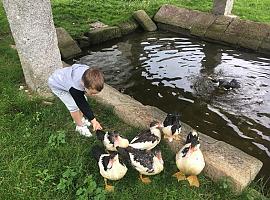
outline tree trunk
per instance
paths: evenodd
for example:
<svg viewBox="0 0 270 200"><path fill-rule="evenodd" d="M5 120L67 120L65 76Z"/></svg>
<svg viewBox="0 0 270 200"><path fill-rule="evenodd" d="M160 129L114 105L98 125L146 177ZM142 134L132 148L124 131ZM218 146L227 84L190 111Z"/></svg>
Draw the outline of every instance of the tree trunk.
<svg viewBox="0 0 270 200"><path fill-rule="evenodd" d="M61 56L58 48L56 32L53 21L50 0L3 0L4 8L6 12L10 27L16 46L23 70L26 83L31 89L39 94L39 95L47 97L51 94L47 84L47 80L50 74L55 70L62 67Z"/></svg>

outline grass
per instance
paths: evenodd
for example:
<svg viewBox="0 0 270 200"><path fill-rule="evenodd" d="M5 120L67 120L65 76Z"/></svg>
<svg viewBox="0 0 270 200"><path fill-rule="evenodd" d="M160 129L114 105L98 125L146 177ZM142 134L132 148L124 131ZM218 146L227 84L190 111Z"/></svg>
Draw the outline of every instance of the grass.
<svg viewBox="0 0 270 200"><path fill-rule="evenodd" d="M110 25L114 25L129 19L134 11L141 9L145 10L151 17L157 12L158 8L164 4L170 4L178 6L207 12L211 12L213 0L116 0L94 0L52 0L53 15L56 26L64 27L72 36L77 36L89 30L89 23L99 20ZM233 14L237 15L241 18L261 22L270 22L270 0L235 0L233 11Z"/></svg>
<svg viewBox="0 0 270 200"><path fill-rule="evenodd" d="M53 105L46 105L43 99L19 90L19 86L25 84L22 70L16 50L9 48L13 41L8 28L8 24L4 14L2 4L0 3L0 93L1 97L0 108L0 199L87 199L87 195L91 199L103 199L105 194L107 199L148 199L152 198L159 199L226 199L263 199L256 190L262 193L264 188L261 182L253 183L239 196L232 193L228 183L224 181L214 183L204 176L200 174L201 188L190 188L186 182L178 182L170 176L177 170L174 161L174 156L165 144L161 144L166 169L160 174L152 177L152 185L142 185L138 180L137 172L131 168L123 179L112 184L116 187L116 193L104 194L103 187L103 180L99 173L96 163L89 154L91 146L98 143L95 138L85 138L74 132L74 126L68 113L62 103L57 99L53 101ZM98 19L109 24L113 24L126 20L134 10L144 9L152 14L164 1L115 1L93 1L67 1L53 0L53 9L55 21L58 26L63 26L74 35L78 35L88 27L88 23ZM96 115L106 130L117 130L131 138L138 130L124 123L114 114L110 108L105 108L96 102L91 101ZM199 9L208 11L212 3L201 1L180 1L167 1L165 2Z"/></svg>

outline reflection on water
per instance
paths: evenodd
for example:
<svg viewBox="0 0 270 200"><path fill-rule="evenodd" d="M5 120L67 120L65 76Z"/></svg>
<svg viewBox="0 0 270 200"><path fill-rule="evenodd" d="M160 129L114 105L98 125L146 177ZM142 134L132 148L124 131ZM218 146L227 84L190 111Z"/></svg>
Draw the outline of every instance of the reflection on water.
<svg viewBox="0 0 270 200"><path fill-rule="evenodd" d="M256 157L265 163L260 174L270 178L268 166L270 166L270 59L257 54L241 52L224 46L212 44L174 34L161 32L155 33L135 34L121 41L92 49L89 54L81 58L79 62L90 65L98 65L103 71L109 84L130 95L142 103L158 107L166 112L179 111L182 115L182 121L203 133L231 144ZM234 78L240 82L241 88L228 91L217 89L210 80L209 76L230 80Z"/></svg>

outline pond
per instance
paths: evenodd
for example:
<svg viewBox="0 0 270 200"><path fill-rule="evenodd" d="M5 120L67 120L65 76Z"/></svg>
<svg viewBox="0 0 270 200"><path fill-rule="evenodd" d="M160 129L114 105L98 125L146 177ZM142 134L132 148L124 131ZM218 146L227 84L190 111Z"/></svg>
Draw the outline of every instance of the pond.
<svg viewBox="0 0 270 200"><path fill-rule="evenodd" d="M260 54L237 50L231 47L205 42L194 38L190 38L177 34L165 32L155 32L151 33L135 33L124 38L103 44L87 50L84 56L77 61L91 66L95 65L100 67L104 73L108 84L129 95L144 104L155 106L166 112L180 112L181 120L199 131L216 139L224 141L261 160L264 164L259 176L269 178L270 154L270 58ZM240 84L240 88L228 90L215 86L211 79L217 79L222 78L229 81L235 78Z"/></svg>

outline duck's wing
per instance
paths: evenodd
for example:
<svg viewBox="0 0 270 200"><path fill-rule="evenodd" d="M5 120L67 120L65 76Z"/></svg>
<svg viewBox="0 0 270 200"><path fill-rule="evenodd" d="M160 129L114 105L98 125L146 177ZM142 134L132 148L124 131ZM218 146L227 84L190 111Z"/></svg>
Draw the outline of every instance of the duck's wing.
<svg viewBox="0 0 270 200"><path fill-rule="evenodd" d="M138 143L152 142L153 143L158 140L160 139L160 138L156 136L149 131L145 131L147 132L143 132L138 135L130 142L131 144Z"/></svg>
<svg viewBox="0 0 270 200"><path fill-rule="evenodd" d="M139 169L146 168L144 170L150 173L154 170L153 167L153 157L155 156L152 152L144 150L136 149L134 149L130 152L132 156L132 163L135 167L135 168Z"/></svg>

